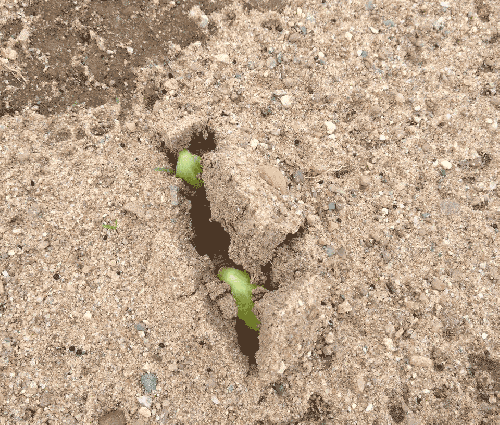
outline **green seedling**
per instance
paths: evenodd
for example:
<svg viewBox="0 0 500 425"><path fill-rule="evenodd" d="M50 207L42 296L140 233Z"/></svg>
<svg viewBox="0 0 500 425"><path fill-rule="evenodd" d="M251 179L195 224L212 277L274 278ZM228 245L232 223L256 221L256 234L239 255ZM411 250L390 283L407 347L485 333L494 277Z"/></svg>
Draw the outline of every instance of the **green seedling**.
<svg viewBox="0 0 500 425"><path fill-rule="evenodd" d="M251 330L259 331L260 322L252 311L254 304L252 300L252 290L258 286L250 283L250 277L247 272L231 268L224 268L219 271L218 278L230 285L232 294L238 307L238 316ZM202 170L201 162L201 158L192 154L187 150L183 150L179 154L176 170L176 177L184 180L189 184L197 188L202 187L203 181L198 177ZM171 169L157 168L154 170L172 173Z"/></svg>
<svg viewBox="0 0 500 425"><path fill-rule="evenodd" d="M179 153L179 155L176 170L176 177L185 180L187 183L196 188L202 187L203 181L197 177L202 172L201 159L200 157L192 154L186 149ZM162 168L156 168L155 171L164 171L170 173L174 172L170 169Z"/></svg>
<svg viewBox="0 0 500 425"><path fill-rule="evenodd" d="M222 268L218 274L218 278L230 285L232 294L238 307L238 317L245 322L248 327L258 332L259 330L260 322L252 311L254 304L252 300L252 290L258 286L250 283L250 277L247 272L231 268Z"/></svg>
<svg viewBox="0 0 500 425"><path fill-rule="evenodd" d="M155 168L155 171L161 171L166 172L171 174L175 171L174 170L165 168Z"/></svg>
<svg viewBox="0 0 500 425"><path fill-rule="evenodd" d="M202 187L203 181L196 176L202 172L201 158L197 156L192 154L188 150L184 150L179 153L177 166L176 171L176 177L183 179L189 184L197 188Z"/></svg>
<svg viewBox="0 0 500 425"><path fill-rule="evenodd" d="M107 225L103 224L103 228L104 227L108 229L116 230L117 226L117 220L115 220L115 224L114 226L112 225Z"/></svg>

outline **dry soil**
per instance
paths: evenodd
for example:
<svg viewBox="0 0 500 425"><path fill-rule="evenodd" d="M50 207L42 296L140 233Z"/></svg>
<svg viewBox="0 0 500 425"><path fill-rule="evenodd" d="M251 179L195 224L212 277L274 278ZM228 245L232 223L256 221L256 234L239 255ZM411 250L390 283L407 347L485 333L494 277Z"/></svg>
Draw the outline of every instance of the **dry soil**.
<svg viewBox="0 0 500 425"><path fill-rule="evenodd" d="M308 1L176 2L27 0L0 4L0 424L249 424L500 424L500 348L498 226L500 220L499 177L500 3L493 1ZM216 278L221 265L247 270L254 284L254 311L261 323L260 334L243 329L229 286ZM185 148L202 157L204 187L196 190L163 169L174 169L177 154Z"/></svg>

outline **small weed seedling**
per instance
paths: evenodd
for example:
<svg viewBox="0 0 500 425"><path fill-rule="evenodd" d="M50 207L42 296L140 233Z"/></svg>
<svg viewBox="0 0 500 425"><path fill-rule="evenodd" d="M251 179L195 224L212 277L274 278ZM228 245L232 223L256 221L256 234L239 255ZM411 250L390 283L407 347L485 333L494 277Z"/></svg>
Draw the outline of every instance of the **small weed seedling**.
<svg viewBox="0 0 500 425"><path fill-rule="evenodd" d="M115 220L115 224L114 226L112 225L107 225L103 224L103 228L104 227L108 229L116 230L117 228L117 220Z"/></svg>

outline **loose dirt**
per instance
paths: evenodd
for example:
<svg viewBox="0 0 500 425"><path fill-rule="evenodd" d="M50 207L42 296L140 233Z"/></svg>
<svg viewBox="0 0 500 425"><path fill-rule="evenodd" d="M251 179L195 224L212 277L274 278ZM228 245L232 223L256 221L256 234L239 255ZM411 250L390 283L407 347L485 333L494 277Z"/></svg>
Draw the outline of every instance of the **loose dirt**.
<svg viewBox="0 0 500 425"><path fill-rule="evenodd" d="M0 425L9 424L485 424L500 424L500 363L498 226L500 219L499 181L499 5L494 2L250 1L246 2L28 0L0 5ZM221 266L246 270L257 287L253 292L254 312L261 324L259 334L243 326L228 285L216 278ZM183 148L201 157L203 187L195 189L171 172Z"/></svg>

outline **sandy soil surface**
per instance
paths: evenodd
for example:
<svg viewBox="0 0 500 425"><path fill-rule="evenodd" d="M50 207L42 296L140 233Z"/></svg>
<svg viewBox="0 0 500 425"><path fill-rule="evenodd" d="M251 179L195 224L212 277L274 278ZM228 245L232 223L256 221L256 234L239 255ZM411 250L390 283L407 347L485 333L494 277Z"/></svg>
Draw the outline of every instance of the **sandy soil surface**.
<svg viewBox="0 0 500 425"><path fill-rule="evenodd" d="M0 424L372 424L500 424L500 348L498 226L500 220L499 139L500 3L492 1L322 1L174 2L25 0L0 6ZM261 324L259 334L243 325L229 286L216 277L221 266L246 270L257 287L253 292L254 312ZM196 190L170 172L183 148L202 158L204 186Z"/></svg>

